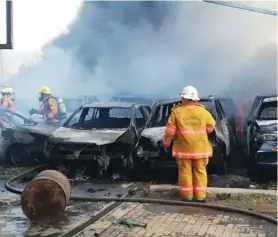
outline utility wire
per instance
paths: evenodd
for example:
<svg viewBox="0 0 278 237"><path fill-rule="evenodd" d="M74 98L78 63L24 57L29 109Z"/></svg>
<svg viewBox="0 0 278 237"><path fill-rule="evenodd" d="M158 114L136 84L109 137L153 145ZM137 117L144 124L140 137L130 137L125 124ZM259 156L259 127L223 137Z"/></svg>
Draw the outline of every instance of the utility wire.
<svg viewBox="0 0 278 237"><path fill-rule="evenodd" d="M278 16L278 13L275 11L268 10L254 7L244 5L230 2L222 1L215 1L203 0L203 2L211 3L221 5L227 6L240 9L251 11L255 12L269 15Z"/></svg>

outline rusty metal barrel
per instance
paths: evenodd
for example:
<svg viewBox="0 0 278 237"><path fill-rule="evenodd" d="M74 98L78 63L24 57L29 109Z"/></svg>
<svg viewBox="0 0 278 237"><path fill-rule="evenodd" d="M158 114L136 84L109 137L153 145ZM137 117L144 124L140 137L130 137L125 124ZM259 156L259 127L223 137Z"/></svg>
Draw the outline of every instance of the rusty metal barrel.
<svg viewBox="0 0 278 237"><path fill-rule="evenodd" d="M46 170L41 172L29 183L25 187L21 196L21 205L23 212L31 221L36 222L51 222L57 220L63 213L66 207L69 202L71 194L71 186L69 181L66 176L59 172L55 170Z"/></svg>

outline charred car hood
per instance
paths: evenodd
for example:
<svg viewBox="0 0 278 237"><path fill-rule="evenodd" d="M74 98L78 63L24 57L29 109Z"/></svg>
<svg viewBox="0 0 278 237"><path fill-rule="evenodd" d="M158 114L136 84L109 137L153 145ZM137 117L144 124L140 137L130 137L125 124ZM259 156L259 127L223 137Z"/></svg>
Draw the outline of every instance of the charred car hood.
<svg viewBox="0 0 278 237"><path fill-rule="evenodd" d="M262 133L269 134L277 134L277 127L278 121L276 120L256 120L257 125L260 127Z"/></svg>
<svg viewBox="0 0 278 237"><path fill-rule="evenodd" d="M165 127L154 127L152 128L148 128L144 129L141 135L143 137L150 139L155 146L158 142L163 140L163 137L165 133Z"/></svg>
<svg viewBox="0 0 278 237"><path fill-rule="evenodd" d="M109 144L114 142L120 137L128 131L128 129L118 129L113 130L109 129L96 130L80 130L68 128L61 127L56 130L49 139L48 141L55 144L60 143L87 143L100 145Z"/></svg>
<svg viewBox="0 0 278 237"><path fill-rule="evenodd" d="M19 126L15 127L15 131L18 132L26 132L30 133L30 134L35 136L36 134L38 135L49 136L57 129L56 127L48 126L33 126L21 125L23 126Z"/></svg>

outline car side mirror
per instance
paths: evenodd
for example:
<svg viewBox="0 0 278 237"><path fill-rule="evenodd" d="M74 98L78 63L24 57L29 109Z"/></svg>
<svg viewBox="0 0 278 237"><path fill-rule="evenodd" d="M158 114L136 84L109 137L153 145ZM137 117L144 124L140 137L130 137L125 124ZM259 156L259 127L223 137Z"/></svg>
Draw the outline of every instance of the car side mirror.
<svg viewBox="0 0 278 237"><path fill-rule="evenodd" d="M253 122L249 120L248 122L247 120L247 126L250 126L252 123Z"/></svg>

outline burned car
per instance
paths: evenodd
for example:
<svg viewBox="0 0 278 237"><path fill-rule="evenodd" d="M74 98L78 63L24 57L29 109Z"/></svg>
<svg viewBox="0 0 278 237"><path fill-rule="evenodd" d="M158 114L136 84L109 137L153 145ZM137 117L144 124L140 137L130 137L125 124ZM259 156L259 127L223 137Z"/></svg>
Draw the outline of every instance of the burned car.
<svg viewBox="0 0 278 237"><path fill-rule="evenodd" d="M104 103L93 103L82 106L74 112L64 125L55 131L48 139L44 149L44 153L49 162L61 162L70 165L70 169L75 169L77 165L76 162L86 162L91 169L90 174L100 176L114 164L120 161L121 162L129 157L135 146L137 140L145 126L147 120L151 110L148 105L138 105L131 103L112 102Z"/></svg>
<svg viewBox="0 0 278 237"><path fill-rule="evenodd" d="M172 166L177 167L172 157L171 144L169 151L165 152L162 141L163 140L164 132L169 117L171 113L171 109L182 102L179 98L175 100L169 100L161 101L155 104L149 119L144 130L141 135L136 147L136 153L133 158L133 163L130 167L135 170L136 168L141 166L146 168L146 166L151 169L154 167L170 167ZM223 173L227 173L228 157L232 149L233 138L232 134L233 132L231 127L220 103L218 100L212 97L209 97L203 98L200 101L212 115L216 121L216 126L214 132L208 136L213 145L214 155L212 159L210 159L210 166L217 169L218 172Z"/></svg>
<svg viewBox="0 0 278 237"><path fill-rule="evenodd" d="M152 105L157 102L163 99L158 96L150 95L146 95L128 94L122 94L120 93L115 95L111 98L110 102L125 102L130 103L145 104Z"/></svg>
<svg viewBox="0 0 278 237"><path fill-rule="evenodd" d="M44 124L40 124L33 121L16 112L12 112L11 110L4 108L0 108L0 120L1 140L0 159L2 163L18 165L28 165L33 164L35 159L39 159L42 155L43 144L45 139L56 129L51 126Z"/></svg>
<svg viewBox="0 0 278 237"><path fill-rule="evenodd" d="M277 166L277 95L262 95L256 97L250 111L245 129L246 136L247 142L247 147L248 157L254 162L255 166Z"/></svg>

